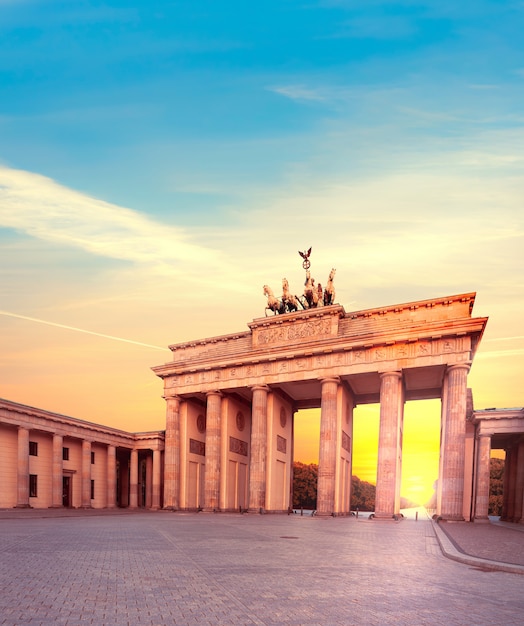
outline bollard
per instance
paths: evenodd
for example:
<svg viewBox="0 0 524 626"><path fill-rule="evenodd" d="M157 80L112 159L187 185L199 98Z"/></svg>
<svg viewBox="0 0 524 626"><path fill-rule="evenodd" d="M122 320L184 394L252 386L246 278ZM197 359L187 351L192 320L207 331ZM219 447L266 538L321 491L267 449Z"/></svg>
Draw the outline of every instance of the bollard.
<svg viewBox="0 0 524 626"><path fill-rule="evenodd" d="M418 511L416 511L415 521L418 521Z"/></svg>

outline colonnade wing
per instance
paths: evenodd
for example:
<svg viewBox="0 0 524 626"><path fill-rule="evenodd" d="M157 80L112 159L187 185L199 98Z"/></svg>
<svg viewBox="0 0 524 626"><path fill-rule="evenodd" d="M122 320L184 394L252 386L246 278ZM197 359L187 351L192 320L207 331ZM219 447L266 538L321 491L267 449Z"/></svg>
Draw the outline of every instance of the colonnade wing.
<svg viewBox="0 0 524 626"><path fill-rule="evenodd" d="M0 457L0 473L4 474L6 461L15 462L15 480L9 481L0 494L0 505L5 507L34 508L113 508L117 506L160 508L161 459L164 446L164 432L155 432L134 434L5 400L0 400L0 436L4 452ZM9 457L4 453L8 449Z"/></svg>

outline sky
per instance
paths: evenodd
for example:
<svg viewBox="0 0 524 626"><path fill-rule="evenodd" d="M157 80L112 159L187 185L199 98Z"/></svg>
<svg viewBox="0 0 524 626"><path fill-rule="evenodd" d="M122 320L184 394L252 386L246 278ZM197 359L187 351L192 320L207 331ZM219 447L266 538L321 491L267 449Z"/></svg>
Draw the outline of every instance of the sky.
<svg viewBox="0 0 524 626"><path fill-rule="evenodd" d="M234 1L0 0L0 397L130 431L162 429L166 424L161 382L149 369L170 360L169 344L248 330L247 322L264 315L266 282L277 291L285 275L296 293L303 284L302 260L296 252L312 247L311 273L321 283L336 266L336 300L348 311L476 291L475 315L490 318L469 378L476 408L524 406L524 289L524 1L267 0L263 4ZM439 403L407 403L402 487L405 496L424 490L434 479ZM376 405L356 408L354 473L372 482L378 416ZM301 415L299 460L313 461L318 449L315 416Z"/></svg>

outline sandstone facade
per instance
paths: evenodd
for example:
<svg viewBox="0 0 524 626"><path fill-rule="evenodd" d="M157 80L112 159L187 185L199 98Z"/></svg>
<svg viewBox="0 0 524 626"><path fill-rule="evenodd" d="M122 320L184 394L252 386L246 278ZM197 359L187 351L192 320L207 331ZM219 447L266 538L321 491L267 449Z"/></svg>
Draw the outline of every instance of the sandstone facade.
<svg viewBox="0 0 524 626"><path fill-rule="evenodd" d="M412 400L440 398L442 405L440 474L438 483L437 512L445 520L485 520L489 487L489 451L498 446L507 450L508 460L505 519L521 521L524 489L524 410L474 412L466 380L488 318L473 318L474 292L347 313L340 304L254 319L244 332L171 345L172 361L152 368L163 379L166 404L166 431L133 434L14 403L0 400L0 469L5 483L0 493L0 507L42 507L61 506L109 508L119 506L218 511L285 512L291 505L294 417L298 409L318 407L321 413L317 512L320 516L349 514L353 437L353 410L359 404L380 403L380 423L375 517L390 520L399 513L404 404Z"/></svg>

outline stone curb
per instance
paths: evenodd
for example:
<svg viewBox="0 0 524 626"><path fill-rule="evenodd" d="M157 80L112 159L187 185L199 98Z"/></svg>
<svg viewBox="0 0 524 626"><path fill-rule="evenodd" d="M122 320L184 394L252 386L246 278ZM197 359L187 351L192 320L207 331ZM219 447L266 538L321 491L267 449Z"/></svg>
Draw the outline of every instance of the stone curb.
<svg viewBox="0 0 524 626"><path fill-rule="evenodd" d="M460 551L457 548L437 521L431 520L434 532L441 549L443 555L449 559L486 570L501 571L524 575L524 566L500 562L473 556Z"/></svg>

